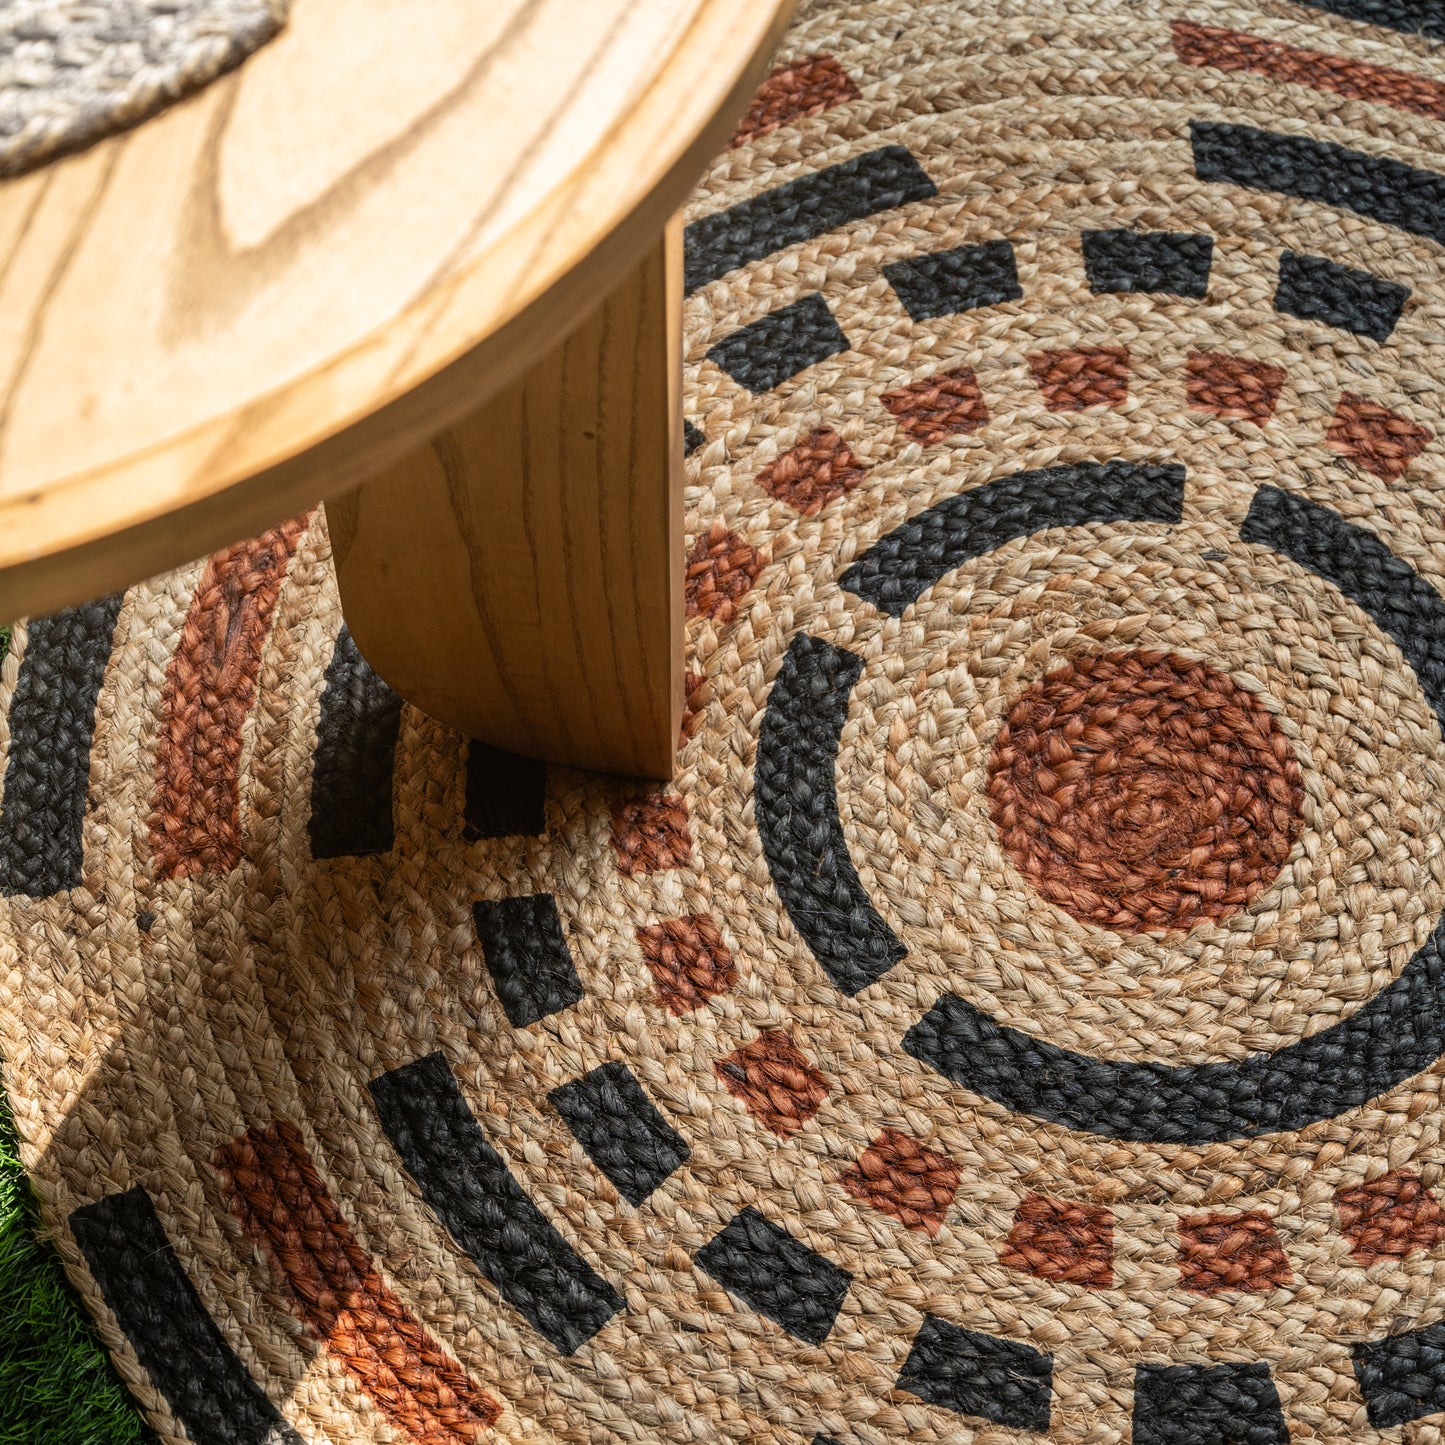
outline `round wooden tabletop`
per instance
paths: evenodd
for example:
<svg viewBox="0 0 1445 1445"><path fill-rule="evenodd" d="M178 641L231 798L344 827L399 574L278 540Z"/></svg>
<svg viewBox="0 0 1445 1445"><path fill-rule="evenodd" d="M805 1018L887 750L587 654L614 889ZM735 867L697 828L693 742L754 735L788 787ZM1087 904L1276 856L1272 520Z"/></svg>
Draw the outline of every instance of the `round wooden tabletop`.
<svg viewBox="0 0 1445 1445"><path fill-rule="evenodd" d="M110 590L261 529L397 460L465 413L568 331L650 245L741 112L791 7L787 0L314 0L294 0L288 28L236 71L143 126L0 186L0 619L45 610Z"/></svg>

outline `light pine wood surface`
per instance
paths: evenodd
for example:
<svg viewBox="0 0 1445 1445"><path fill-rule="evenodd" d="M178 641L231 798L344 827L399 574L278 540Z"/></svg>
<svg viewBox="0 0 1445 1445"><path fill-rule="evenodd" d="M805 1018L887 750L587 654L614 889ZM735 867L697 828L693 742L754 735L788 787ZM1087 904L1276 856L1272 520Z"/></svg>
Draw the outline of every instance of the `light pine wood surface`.
<svg viewBox="0 0 1445 1445"><path fill-rule="evenodd" d="M327 506L344 613L359 650L391 685L429 714L508 750L631 774L665 778L671 772L682 709L681 342L682 242L680 221L674 221L646 259L574 333L521 377L424 448Z"/></svg>
<svg viewBox="0 0 1445 1445"><path fill-rule="evenodd" d="M233 74L137 129L0 187L0 618L40 612L121 586L254 532L403 460L530 366L654 249L665 223L745 107L791 7L779 0L295 0L288 29Z"/></svg>

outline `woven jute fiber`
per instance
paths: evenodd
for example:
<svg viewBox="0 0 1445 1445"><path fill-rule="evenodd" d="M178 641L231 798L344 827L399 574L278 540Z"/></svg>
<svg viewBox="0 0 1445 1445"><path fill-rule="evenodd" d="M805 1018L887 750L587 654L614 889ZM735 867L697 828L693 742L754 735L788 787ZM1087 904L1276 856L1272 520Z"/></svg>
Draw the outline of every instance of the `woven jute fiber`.
<svg viewBox="0 0 1445 1445"><path fill-rule="evenodd" d="M189 94L237 64L276 33L284 21L290 0L0 0L0 177L13 175L135 124Z"/></svg>
<svg viewBox="0 0 1445 1445"><path fill-rule="evenodd" d="M344 633L320 511L155 583L17 630L3 668L5 766L0 811L4 1074L55 1242L136 1395L165 1439L208 1445L465 1441L789 1445L1003 1442L1266 1445L1292 1440L1440 1442L1445 1414L1445 733L1445 478L1438 404L1445 367L1445 21L1426 0L1078 0L805 4L774 75L688 208L687 713L674 781L661 789L522 762L452 734L387 693Z"/></svg>

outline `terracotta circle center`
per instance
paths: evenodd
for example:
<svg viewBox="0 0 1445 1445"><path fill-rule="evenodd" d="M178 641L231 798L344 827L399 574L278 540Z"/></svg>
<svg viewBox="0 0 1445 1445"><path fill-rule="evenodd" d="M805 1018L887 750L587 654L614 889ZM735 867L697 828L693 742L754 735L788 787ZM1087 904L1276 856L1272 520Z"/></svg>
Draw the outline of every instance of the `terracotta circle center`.
<svg viewBox="0 0 1445 1445"><path fill-rule="evenodd" d="M1237 913L1278 876L1299 832L1303 792L1298 761L1278 722L1256 697L1227 676L1196 661L1161 651L1121 651L1079 657L1046 675L1017 697L994 744L988 768L989 807L1003 846L1036 891L1080 921L1125 932L1175 932Z"/></svg>

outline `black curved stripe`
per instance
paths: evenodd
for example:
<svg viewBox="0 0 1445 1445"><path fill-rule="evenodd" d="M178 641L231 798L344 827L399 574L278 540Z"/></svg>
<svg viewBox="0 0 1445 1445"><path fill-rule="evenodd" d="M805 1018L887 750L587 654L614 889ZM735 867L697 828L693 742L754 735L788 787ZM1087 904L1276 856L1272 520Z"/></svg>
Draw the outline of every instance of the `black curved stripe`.
<svg viewBox="0 0 1445 1445"><path fill-rule="evenodd" d="M936 195L936 187L906 146L889 145L801 177L692 222L684 231L685 289L689 293L735 269L795 243L810 240L837 227L898 206Z"/></svg>
<svg viewBox="0 0 1445 1445"><path fill-rule="evenodd" d="M1048 528L1120 521L1177 523L1181 518L1185 468L1178 464L1144 465L1117 461L1058 466L1012 474L949 498L900 525L872 547L840 577L841 585L890 615L900 616L925 590L960 565L1011 540Z"/></svg>
<svg viewBox="0 0 1445 1445"><path fill-rule="evenodd" d="M999 1024L955 994L945 994L903 1038L904 1050L959 1085L1008 1107L1073 1129L1117 1138L1174 1143L1205 1143L1297 1129L1354 1108L1431 1065L1445 1049L1444 920L1393 983L1341 1023L1294 1044L1236 1062L1188 1066L1107 1061L1060 1048Z"/></svg>
<svg viewBox="0 0 1445 1445"><path fill-rule="evenodd" d="M1214 1365L1141 1365L1136 1368L1132 1429L1132 1445L1209 1445L1237 1441L1253 1445L1287 1445L1289 1433L1268 1365L1262 1362L1227 1362Z"/></svg>
<svg viewBox="0 0 1445 1445"><path fill-rule="evenodd" d="M1331 325L1383 343L1391 334L1411 293L1410 288L1359 269L1349 268L1320 257L1286 251L1281 254L1274 306L1278 312Z"/></svg>
<svg viewBox="0 0 1445 1445"><path fill-rule="evenodd" d="M30 621L26 647L10 709L10 742L0 823L0 894L44 897L81 884L83 875L83 836L96 708L122 599L119 594Z"/></svg>
<svg viewBox="0 0 1445 1445"><path fill-rule="evenodd" d="M833 984L850 997L879 979L907 954L904 946L871 905L849 856L837 808L835 761L850 694L864 663L858 656L815 637L795 636L770 692L759 735L754 793L757 824L772 878L792 922Z"/></svg>
<svg viewBox="0 0 1445 1445"><path fill-rule="evenodd" d="M1376 1429L1386 1429L1445 1411L1445 1324L1438 1324L1354 1346L1352 1360L1357 1382L1366 1404L1368 1422Z"/></svg>
<svg viewBox="0 0 1445 1445"><path fill-rule="evenodd" d="M393 844L393 770L403 702L369 667L343 623L326 674L319 715L311 792L310 836L312 856L319 859L387 852Z"/></svg>
<svg viewBox="0 0 1445 1445"><path fill-rule="evenodd" d="M1235 124L1190 121L1195 173L1200 180L1226 182L1341 208L1445 245L1445 175L1412 167L1398 161L1302 136L1286 135Z"/></svg>
<svg viewBox="0 0 1445 1445"><path fill-rule="evenodd" d="M1440 0L1298 0L1302 4L1363 23L1388 28L1406 34L1419 33L1436 40L1445 39L1445 9Z"/></svg>
<svg viewBox="0 0 1445 1445"><path fill-rule="evenodd" d="M563 1354L572 1354L625 1305L619 1293L596 1273L539 1210L486 1139L460 1091L442 1053L436 1052L373 1079L369 1088L383 1126L430 1209L503 1297Z"/></svg>
<svg viewBox="0 0 1445 1445"><path fill-rule="evenodd" d="M1327 581L1360 607L1396 643L1419 679L1424 694L1445 731L1445 599L1408 564L1397 557L1377 535L1346 520L1330 508L1269 486L1257 490L1240 532L1243 541L1266 546Z"/></svg>
<svg viewBox="0 0 1445 1445"><path fill-rule="evenodd" d="M195 1445L303 1445L298 1435L286 1422L225 1339L181 1265L145 1190L137 1187L75 1210L69 1218L72 1233L106 1302L144 1369Z"/></svg>

